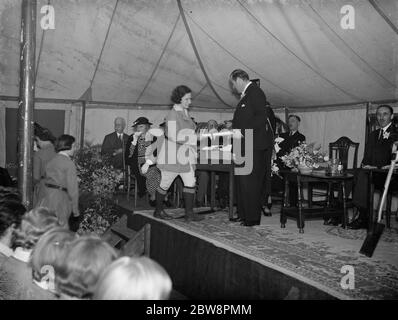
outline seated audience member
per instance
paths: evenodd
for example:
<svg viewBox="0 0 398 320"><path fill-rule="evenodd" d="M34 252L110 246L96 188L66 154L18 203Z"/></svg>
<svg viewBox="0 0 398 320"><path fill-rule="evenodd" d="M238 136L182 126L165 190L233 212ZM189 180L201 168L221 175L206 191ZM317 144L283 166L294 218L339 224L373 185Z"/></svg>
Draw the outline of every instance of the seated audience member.
<svg viewBox="0 0 398 320"><path fill-rule="evenodd" d="M62 260L70 248L70 244L77 238L76 234L64 228L53 228L47 232L40 238L32 252L30 263L32 270L32 275L34 283L44 290L49 290L55 293L55 278L59 272Z"/></svg>
<svg viewBox="0 0 398 320"><path fill-rule="evenodd" d="M33 206L37 205L38 196L40 191L39 189L43 187L44 180L43 179L45 176L45 169L48 162L55 157L56 153L54 146L56 139L48 129L42 127L35 122L34 129L34 137L38 150L34 152L33 161L33 179L34 189L33 202Z"/></svg>
<svg viewBox="0 0 398 320"><path fill-rule="evenodd" d="M115 169L124 170L124 154L127 142L129 136L126 134L124 132L126 126L126 122L124 118L118 117L114 121L114 132L106 135L103 141L101 149L101 155L108 157L111 161L112 164Z"/></svg>
<svg viewBox="0 0 398 320"><path fill-rule="evenodd" d="M127 143L125 158L126 164L130 167L131 173L137 178L138 194L141 197L145 195L148 190L151 205L155 206L155 201L156 189L159 188L161 175L159 170L154 163L146 163L146 157L145 157L147 148L154 142L155 138L148 131L152 125L146 117L139 117L133 124L133 128L135 133L130 136ZM143 165L144 170L141 169Z"/></svg>
<svg viewBox="0 0 398 320"><path fill-rule="evenodd" d="M393 145L398 139L398 131L392 123L394 116L392 107L388 105L380 105L377 109L376 114L378 123L380 128L372 132L371 133L365 147L364 157L360 166L364 169L381 168L390 164L392 155ZM367 228L369 222L368 209L373 211L373 208L368 208L368 202L369 196L374 196L368 194L368 174L363 171L359 171L355 178L353 197L353 202L359 211L359 216L348 225L350 229L358 229ZM376 190L383 190L384 183L386 178L386 174L373 173L373 180ZM390 189L397 189L397 181L393 179L390 185Z"/></svg>
<svg viewBox="0 0 398 320"><path fill-rule="evenodd" d="M102 271L115 260L119 257L117 253L109 244L97 237L93 236L82 236L70 244L70 249L63 258L59 267L59 271L56 277L56 290L60 295L60 299L90 299L94 293L94 289Z"/></svg>
<svg viewBox="0 0 398 320"><path fill-rule="evenodd" d="M46 164L45 175L43 183L43 188L41 188L38 197L37 206L45 207L55 211L61 225L67 227L71 216L72 215L75 219L80 216L78 202L79 198L78 181L76 166L71 158L74 153L73 145L75 141L75 138L69 135L61 135L57 140L56 146L57 154Z"/></svg>
<svg viewBox="0 0 398 320"><path fill-rule="evenodd" d="M32 280L32 271L29 265L32 250L43 234L53 228L59 226L57 216L51 211L45 208L38 207L28 212L22 217L21 226L14 231L11 245L14 250L13 254L2 264L1 269L0 293L6 299L14 300L37 299L52 299L53 295L34 284Z"/></svg>
<svg viewBox="0 0 398 320"><path fill-rule="evenodd" d="M172 288L172 282L169 276L162 266L150 259L145 257L136 258L122 257L115 261L108 267L106 268L98 282L93 299L102 300L164 300L168 299Z"/></svg>
<svg viewBox="0 0 398 320"><path fill-rule="evenodd" d="M20 201L19 196L15 189L7 188L1 188L0 191L0 270L4 261L13 254L12 245L12 238L14 231L19 228L21 223L22 217L26 210Z"/></svg>

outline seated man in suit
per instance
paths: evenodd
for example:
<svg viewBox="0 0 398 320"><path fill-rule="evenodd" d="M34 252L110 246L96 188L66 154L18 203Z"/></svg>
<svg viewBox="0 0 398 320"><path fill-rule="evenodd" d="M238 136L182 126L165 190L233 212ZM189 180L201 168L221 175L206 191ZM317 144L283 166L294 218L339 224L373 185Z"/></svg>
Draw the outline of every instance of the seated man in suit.
<svg viewBox="0 0 398 320"><path fill-rule="evenodd" d="M126 122L124 118L118 117L114 121L114 127L115 131L105 136L102 144L101 151L101 155L109 157L111 159L113 167L116 169L124 170L125 167L124 162L124 153L127 141L129 137L124 131L126 126Z"/></svg>
<svg viewBox="0 0 398 320"><path fill-rule="evenodd" d="M364 169L381 168L390 164L392 153L393 143L398 140L398 132L392 122L394 116L392 107L388 105L380 105L377 109L376 114L378 123L380 128L371 132L367 143L365 147L365 151L363 160L361 166ZM369 219L368 211L374 208L368 208L368 197L374 195L368 195L368 174L363 171L359 171L355 178L355 185L353 193L353 203L359 210L359 216L347 226L352 229L360 229L368 227ZM384 183L386 178L386 174L379 174L375 173L373 176L373 180L376 190L383 190ZM396 188L396 181L392 180L389 188Z"/></svg>
<svg viewBox="0 0 398 320"><path fill-rule="evenodd" d="M277 164L280 169L286 169L286 167L281 159L282 156L289 154L292 149L296 147L301 143L305 142L306 138L304 135L299 132L299 127L301 120L299 116L295 115L290 115L288 118L289 131L281 134L280 137L284 139L279 145L281 149L279 151L277 155ZM290 183L289 188L289 198L290 206L294 206L297 205L298 197L297 189L297 185L293 183ZM284 187L284 183L278 176L274 176L272 180L273 186L274 191L283 191Z"/></svg>
<svg viewBox="0 0 398 320"><path fill-rule="evenodd" d="M301 143L305 141L305 136L298 131L301 120L299 116L295 115L289 115L288 120L289 132L287 132L283 133L279 136L284 139L279 145L281 149L278 153L278 159L283 156L289 153L292 149L296 147Z"/></svg>

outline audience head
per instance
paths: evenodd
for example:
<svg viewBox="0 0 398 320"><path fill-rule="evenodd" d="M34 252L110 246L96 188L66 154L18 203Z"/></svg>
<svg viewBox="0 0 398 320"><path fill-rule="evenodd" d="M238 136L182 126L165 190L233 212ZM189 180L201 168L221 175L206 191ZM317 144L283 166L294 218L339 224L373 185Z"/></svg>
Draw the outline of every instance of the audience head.
<svg viewBox="0 0 398 320"><path fill-rule="evenodd" d="M161 300L168 299L172 288L172 283L170 278L164 268L154 261L145 257L134 258L122 257L111 264L104 272L98 282L94 296L94 299L103 300Z"/></svg>
<svg viewBox="0 0 398 320"><path fill-rule="evenodd" d="M0 191L0 242L9 247L13 246L12 245L12 238L15 230L19 228L22 220L23 215L26 210L20 201L19 196L15 189L7 188L1 188Z"/></svg>
<svg viewBox="0 0 398 320"><path fill-rule="evenodd" d="M389 105L379 105L376 112L377 119L380 127L384 128L385 127L391 123L394 117L394 115L393 108Z"/></svg>
<svg viewBox="0 0 398 320"><path fill-rule="evenodd" d="M233 70L230 76L230 82L232 86L233 90L240 94L243 92L247 84L250 80L249 81L249 76L246 71L239 69Z"/></svg>
<svg viewBox="0 0 398 320"><path fill-rule="evenodd" d="M42 127L39 124L35 123L34 124L34 132L35 140L39 148L41 148L45 145L50 143L53 144L55 143L56 139L51 132L51 131L46 128Z"/></svg>
<svg viewBox="0 0 398 320"><path fill-rule="evenodd" d="M208 131L213 130L211 129L215 130L213 129L217 130L218 126L218 124L216 120L211 119L211 121L210 119L207 123L207 127Z"/></svg>
<svg viewBox="0 0 398 320"><path fill-rule="evenodd" d="M124 118L120 117L116 117L114 121L114 130L118 133L120 134L124 132L126 126L126 122Z"/></svg>
<svg viewBox="0 0 398 320"><path fill-rule="evenodd" d="M63 134L57 139L56 144L56 151L58 152L62 151L66 152L71 155L73 154L73 149L72 147L75 141L75 139L73 136L65 134Z"/></svg>
<svg viewBox="0 0 398 320"><path fill-rule="evenodd" d="M152 124L152 123L148 122L150 121L145 117L140 117L133 123L132 127L133 127L135 132L139 132L146 133L149 129Z"/></svg>
<svg viewBox="0 0 398 320"><path fill-rule="evenodd" d="M191 103L191 96L192 90L188 87L184 85L180 85L173 90L171 97L171 101L176 104L181 105L184 109L188 109Z"/></svg>
<svg viewBox="0 0 398 320"><path fill-rule="evenodd" d="M55 212L48 209L44 207L37 207L24 214L21 223L20 228L14 231L13 248L20 247L24 249L32 249L36 244L42 235L51 229L55 227L59 227L59 222Z"/></svg>
<svg viewBox="0 0 398 320"><path fill-rule="evenodd" d="M110 245L99 238L95 236L83 236L70 243L70 249L63 259L56 278L57 290L63 295L80 299L91 298L96 284L100 276L101 272L117 258L117 253Z"/></svg>
<svg viewBox="0 0 398 320"><path fill-rule="evenodd" d="M51 267L56 275L57 275L60 269L62 261L70 248L70 243L76 239L76 234L64 228L56 227L42 235L32 252L30 264L32 268L32 273L34 280L41 282L43 276L47 274L47 270L43 270L43 267L47 266Z"/></svg>
<svg viewBox="0 0 398 320"><path fill-rule="evenodd" d="M226 129L231 130L232 130L233 125L233 121L231 120L226 120L225 122L224 120L225 127Z"/></svg>
<svg viewBox="0 0 398 320"><path fill-rule="evenodd" d="M298 131L299 125L301 121L300 117L296 115L289 115L288 120L288 122L289 130L293 132Z"/></svg>

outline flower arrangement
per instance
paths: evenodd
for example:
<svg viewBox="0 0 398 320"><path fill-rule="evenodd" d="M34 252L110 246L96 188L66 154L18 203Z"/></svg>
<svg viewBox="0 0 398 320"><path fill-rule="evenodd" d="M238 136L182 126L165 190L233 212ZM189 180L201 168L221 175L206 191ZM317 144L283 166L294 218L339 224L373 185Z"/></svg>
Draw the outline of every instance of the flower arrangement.
<svg viewBox="0 0 398 320"><path fill-rule="evenodd" d="M292 168L306 167L309 168L319 168L320 164L329 161L328 157L325 154L321 152L321 146L314 143L308 144L304 142L298 146L292 149L290 153L281 157L281 159L286 166Z"/></svg>
<svg viewBox="0 0 398 320"><path fill-rule="evenodd" d="M112 166L109 158L101 156L99 146L87 146L77 152L74 157L79 181L79 207L82 218L79 228L78 234L89 233L95 233L99 235L103 234L110 226L118 220L117 210L113 199L114 191L122 179L123 173L116 171Z"/></svg>

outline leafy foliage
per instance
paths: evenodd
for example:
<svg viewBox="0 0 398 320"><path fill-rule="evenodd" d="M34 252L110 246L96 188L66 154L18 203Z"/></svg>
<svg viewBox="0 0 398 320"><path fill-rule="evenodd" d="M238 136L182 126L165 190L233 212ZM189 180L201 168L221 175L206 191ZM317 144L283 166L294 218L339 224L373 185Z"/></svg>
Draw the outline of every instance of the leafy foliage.
<svg viewBox="0 0 398 320"><path fill-rule="evenodd" d="M79 234L88 233L95 233L100 235L104 233L111 225L117 221L118 217L116 207L113 198L114 192L122 178L122 173L117 171L112 167L110 159L100 155L100 146L87 146L77 152L74 157L78 175L80 196L79 203L82 220L78 232Z"/></svg>

